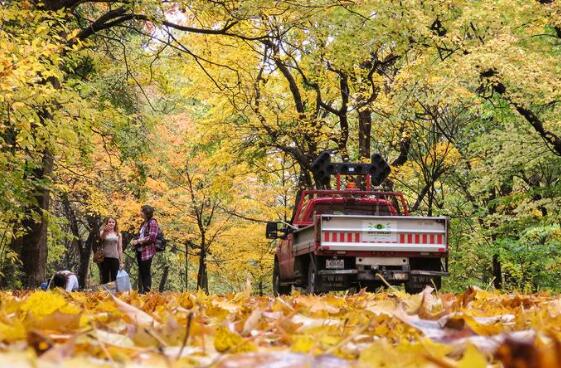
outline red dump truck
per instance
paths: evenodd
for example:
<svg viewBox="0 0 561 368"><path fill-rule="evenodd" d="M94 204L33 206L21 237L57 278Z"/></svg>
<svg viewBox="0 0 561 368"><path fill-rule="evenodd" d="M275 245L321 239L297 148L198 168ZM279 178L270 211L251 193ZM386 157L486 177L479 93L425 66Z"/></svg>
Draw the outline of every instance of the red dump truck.
<svg viewBox="0 0 561 368"><path fill-rule="evenodd" d="M360 289L375 290L387 284L404 284L407 292L420 292L427 285L433 285L439 288L441 284L441 277L447 275L448 245L448 217L410 216L406 201L402 193L378 191L373 188L373 184L378 185L389 175L389 165L378 155L373 156L372 164L332 164L325 153L313 164L315 179L329 188L329 177L335 176L337 180L336 189L325 189L304 190L298 194L293 218L290 223L272 222L267 223L267 238L277 240L273 277L273 290L276 295L289 293L293 286L302 288L309 293L320 293L335 290ZM344 188L342 177L348 178Z"/></svg>

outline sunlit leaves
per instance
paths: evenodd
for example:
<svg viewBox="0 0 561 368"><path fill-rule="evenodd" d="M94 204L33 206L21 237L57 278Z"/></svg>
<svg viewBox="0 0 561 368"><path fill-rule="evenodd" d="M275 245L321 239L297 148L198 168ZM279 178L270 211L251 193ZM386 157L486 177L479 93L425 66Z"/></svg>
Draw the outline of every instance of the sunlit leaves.
<svg viewBox="0 0 561 368"><path fill-rule="evenodd" d="M36 292L19 295L3 293L0 309L0 363L67 364L78 362L83 366L97 362L127 366L146 364L171 367L200 366L214 363L222 367L266 367L276 363L294 366L308 366L313 361L335 364L342 367L485 367L489 365L528 364L538 367L554 366L559 363L555 350L559 343L559 299L546 295L499 294L472 288L462 294L432 294L429 288L419 295L409 295L399 292L372 294L305 296L297 294L283 298L253 297L247 292L225 296L209 296L202 294L180 294L120 295L118 299L101 293L73 294ZM435 319L420 316L440 304L441 316ZM80 324L70 323L73 316L80 316ZM29 348L30 355L23 354Z"/></svg>

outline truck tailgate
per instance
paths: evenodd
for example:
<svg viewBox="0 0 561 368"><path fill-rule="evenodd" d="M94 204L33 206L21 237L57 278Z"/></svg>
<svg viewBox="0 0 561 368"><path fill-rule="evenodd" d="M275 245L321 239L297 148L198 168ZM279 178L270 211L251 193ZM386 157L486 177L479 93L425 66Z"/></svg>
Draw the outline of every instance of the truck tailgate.
<svg viewBox="0 0 561 368"><path fill-rule="evenodd" d="M422 252L441 253L447 251L447 236L448 218L444 217L383 216L333 215L322 215L319 220L321 232L320 237L320 249L332 251L381 251L394 252L398 251L409 252Z"/></svg>

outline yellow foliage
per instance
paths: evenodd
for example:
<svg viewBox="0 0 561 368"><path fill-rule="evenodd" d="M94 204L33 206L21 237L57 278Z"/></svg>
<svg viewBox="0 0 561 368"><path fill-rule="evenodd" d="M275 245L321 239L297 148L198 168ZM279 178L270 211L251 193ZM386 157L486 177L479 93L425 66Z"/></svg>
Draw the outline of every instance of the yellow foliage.
<svg viewBox="0 0 561 368"><path fill-rule="evenodd" d="M58 311L59 312L67 314L76 314L80 312L80 308L70 303L68 303L64 296L56 292L41 292L34 292L21 306L21 311L32 314L35 317L44 317L52 314Z"/></svg>
<svg viewBox="0 0 561 368"><path fill-rule="evenodd" d="M4 341L8 343L12 343L18 341L24 340L26 336L26 330L24 325L22 322L15 320L11 324L7 324L0 322L0 341Z"/></svg>
<svg viewBox="0 0 561 368"><path fill-rule="evenodd" d="M15 298L9 293L0 293L5 304L0 305L0 341L4 344L0 355L0 365L29 364L43 365L53 360L61 364L82 361L81 365L119 363L168 367L199 366L212 361L247 367L279 363L292 366L308 360L329 358L333 364L358 368L369 367L485 367L491 364L509 364L513 361L542 368L559 365L559 358L554 351L560 343L556 328L560 314L558 297L542 295L518 295L487 292L472 288L462 295L423 292L423 297L401 293L360 293L351 295L304 296L297 294L280 298L252 296L245 292L226 296L211 296L203 294L175 294L123 295L118 300L104 293L73 294L72 310L90 321L88 325L68 324L61 316L65 298L58 293L30 292ZM423 319L423 311L435 304L441 305L443 314L439 320ZM52 321L59 321L59 326L44 323L26 324L21 322L31 314ZM15 356L9 352L28 348L39 356ZM523 349L528 354L520 355L518 349ZM408 314L400 306L409 306ZM492 326L492 330L483 327Z"/></svg>

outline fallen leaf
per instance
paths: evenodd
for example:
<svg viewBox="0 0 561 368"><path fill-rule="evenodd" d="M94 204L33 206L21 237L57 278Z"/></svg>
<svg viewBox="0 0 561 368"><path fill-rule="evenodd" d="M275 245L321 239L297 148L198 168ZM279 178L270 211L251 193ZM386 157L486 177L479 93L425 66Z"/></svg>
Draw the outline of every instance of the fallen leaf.
<svg viewBox="0 0 561 368"><path fill-rule="evenodd" d="M145 312L127 303L112 295L111 297L117 306L119 310L125 314L128 318L130 322L143 327L150 326L150 327L155 326L156 328L159 324L154 318Z"/></svg>

